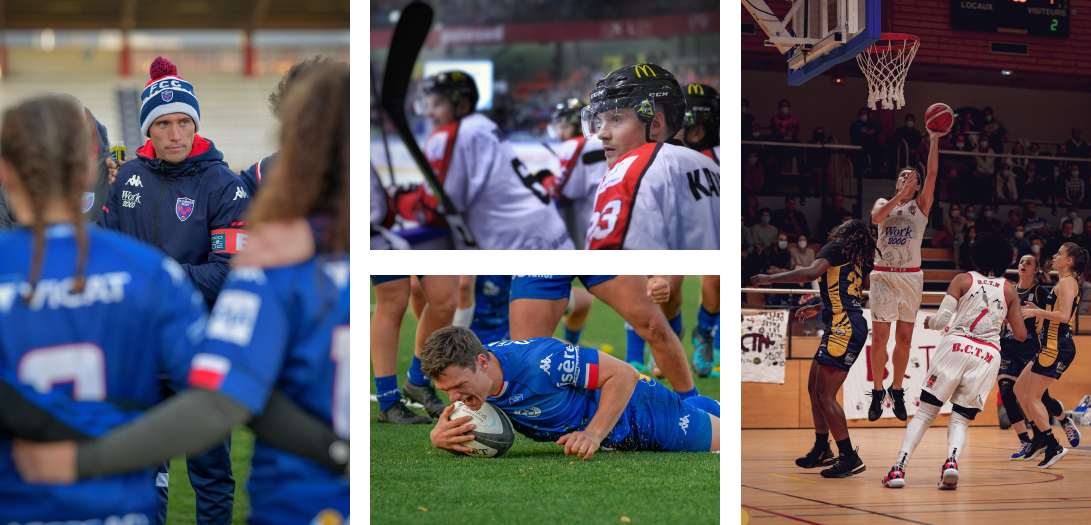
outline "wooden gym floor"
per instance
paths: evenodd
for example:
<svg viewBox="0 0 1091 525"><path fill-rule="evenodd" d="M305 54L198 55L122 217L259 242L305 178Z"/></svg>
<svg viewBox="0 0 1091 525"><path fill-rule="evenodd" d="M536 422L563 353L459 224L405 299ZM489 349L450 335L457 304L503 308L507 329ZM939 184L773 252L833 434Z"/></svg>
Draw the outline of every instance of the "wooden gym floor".
<svg viewBox="0 0 1091 525"><path fill-rule="evenodd" d="M794 460L808 452L814 443L813 429L742 430L742 524L760 525L785 523L854 524L1030 523L1047 520L1073 523L1086 522L1091 508L1091 427L1079 427L1083 435L1080 449L1072 450L1049 469L1036 468L1043 456L1024 462L1009 461L1019 442L1013 431L991 427L970 427L966 449L959 461L960 478L957 490L948 491L936 489L946 452L946 427L932 427L927 431L906 468L906 488L889 490L880 483L896 460L905 428L850 428L850 436L867 468L866 472L844 479L822 479L818 469L796 468ZM1068 449L1062 429L1054 425L1053 432Z"/></svg>

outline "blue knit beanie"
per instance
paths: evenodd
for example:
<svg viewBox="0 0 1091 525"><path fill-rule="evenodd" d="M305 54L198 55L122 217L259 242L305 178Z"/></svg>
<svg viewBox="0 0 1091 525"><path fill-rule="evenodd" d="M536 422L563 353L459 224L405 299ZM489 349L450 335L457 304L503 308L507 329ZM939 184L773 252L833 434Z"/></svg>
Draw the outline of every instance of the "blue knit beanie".
<svg viewBox="0 0 1091 525"><path fill-rule="evenodd" d="M200 125L200 109L191 84L177 75L177 69L174 64L160 56L155 59L150 68L150 76L152 80L146 85L141 94L142 105L140 113L141 133L148 138L148 132L153 122L161 116L174 113L184 113L191 117L196 127L195 131L199 131Z"/></svg>

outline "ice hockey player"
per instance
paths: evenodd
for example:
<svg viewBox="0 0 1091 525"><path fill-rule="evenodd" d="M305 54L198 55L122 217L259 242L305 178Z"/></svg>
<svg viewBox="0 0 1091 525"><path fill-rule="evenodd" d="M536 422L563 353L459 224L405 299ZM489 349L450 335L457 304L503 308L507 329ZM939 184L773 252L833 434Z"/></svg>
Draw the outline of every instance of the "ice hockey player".
<svg viewBox="0 0 1091 525"><path fill-rule="evenodd" d="M546 186L561 205L570 205L573 209L571 215L562 214L568 225L577 249L584 249L586 231L594 208L597 189L606 172L607 164L601 141L594 137L588 139L583 136L580 126L581 110L587 106L575 97L557 105L552 117L548 132L551 138L563 141L556 154L560 163L560 169L552 184Z"/></svg>
<svg viewBox="0 0 1091 525"><path fill-rule="evenodd" d="M719 107L719 95L716 89L711 86L702 84L688 84L685 95L687 108L683 121L683 128L674 137L690 148L696 150L720 164Z"/></svg>

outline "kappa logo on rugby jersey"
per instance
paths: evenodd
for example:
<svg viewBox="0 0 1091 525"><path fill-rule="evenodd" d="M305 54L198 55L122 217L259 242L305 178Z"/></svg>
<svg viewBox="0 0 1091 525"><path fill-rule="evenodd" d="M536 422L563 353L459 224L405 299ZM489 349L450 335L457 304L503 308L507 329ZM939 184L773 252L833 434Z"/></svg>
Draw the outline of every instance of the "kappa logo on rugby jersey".
<svg viewBox="0 0 1091 525"><path fill-rule="evenodd" d="M134 186L139 187L143 187L142 182L139 176L134 174L126 181L126 185Z"/></svg>
<svg viewBox="0 0 1091 525"><path fill-rule="evenodd" d="M684 435L686 435L689 424L689 414L687 414L687 415L681 418L680 419L679 425L683 431Z"/></svg>
<svg viewBox="0 0 1091 525"><path fill-rule="evenodd" d="M539 368L543 370L548 375L551 364L551 358L552 354L548 356L541 360L541 364Z"/></svg>
<svg viewBox="0 0 1091 525"><path fill-rule="evenodd" d="M239 200L237 199L242 198L244 199L249 198L249 195L244 191L242 187L237 187L236 190L233 200Z"/></svg>
<svg viewBox="0 0 1091 525"><path fill-rule="evenodd" d="M82 194L81 201L81 207L82 213L86 213L92 208L94 201L95 194L92 192L86 192Z"/></svg>
<svg viewBox="0 0 1091 525"><path fill-rule="evenodd" d="M184 222L190 217L193 211L195 201L192 199L181 197L176 200L176 215L180 221Z"/></svg>

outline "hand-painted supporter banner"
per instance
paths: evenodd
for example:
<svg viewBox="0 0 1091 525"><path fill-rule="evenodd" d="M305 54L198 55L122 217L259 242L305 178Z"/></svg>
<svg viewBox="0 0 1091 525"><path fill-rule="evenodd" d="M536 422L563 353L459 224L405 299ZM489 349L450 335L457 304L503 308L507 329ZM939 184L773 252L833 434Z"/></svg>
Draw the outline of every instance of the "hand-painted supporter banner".
<svg viewBox="0 0 1091 525"><path fill-rule="evenodd" d="M742 320L741 377L742 382L784 383L786 355L786 346L788 323L788 311L777 311L758 315L743 316Z"/></svg>
<svg viewBox="0 0 1091 525"><path fill-rule="evenodd" d="M940 331L924 329L924 319L933 312L919 310L914 328L908 364L902 384L906 392L905 397L907 413L910 417L914 415L920 402L921 389L927 377L927 371L940 340ZM851 368L843 386L843 408L847 419L866 419L871 400L867 394L873 389L871 366L872 324L870 310L863 310L869 329L868 336L862 355ZM887 361L883 374L883 386L888 387L892 384L894 339L894 323L887 345ZM886 397L882 418L894 418L890 399ZM952 404L944 403L941 413L950 413Z"/></svg>

